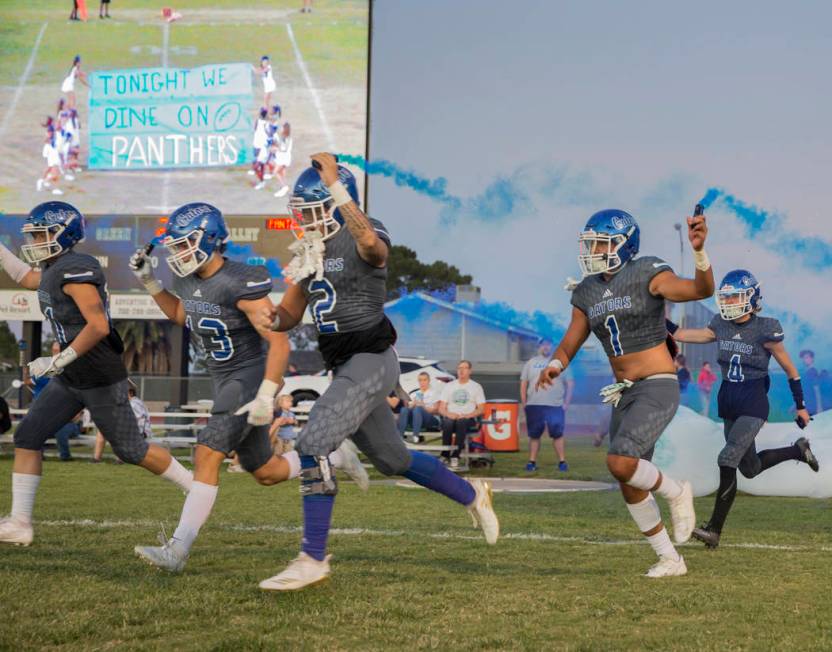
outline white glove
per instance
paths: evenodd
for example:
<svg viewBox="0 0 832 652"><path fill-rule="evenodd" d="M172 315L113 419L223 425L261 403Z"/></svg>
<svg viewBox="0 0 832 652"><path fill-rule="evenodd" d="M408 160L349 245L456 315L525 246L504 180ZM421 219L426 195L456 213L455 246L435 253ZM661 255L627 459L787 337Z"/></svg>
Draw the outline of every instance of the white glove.
<svg viewBox="0 0 832 652"><path fill-rule="evenodd" d="M59 375L63 370L67 366L76 360L79 357L72 347L68 347L56 355L40 357L28 363L29 374L34 377L53 377Z"/></svg>
<svg viewBox="0 0 832 652"><path fill-rule="evenodd" d="M323 266L325 251L325 245L322 234L317 231L306 231L302 238L289 246L289 250L294 256L283 272L284 277L288 278L297 283L314 274L317 281L323 278L324 270Z"/></svg>
<svg viewBox="0 0 832 652"><path fill-rule="evenodd" d="M163 287L159 281L155 278L150 258L144 248L140 248L133 254L129 260L128 266L139 281L152 296L163 291Z"/></svg>
<svg viewBox="0 0 832 652"><path fill-rule="evenodd" d="M563 289L570 292L574 291L580 283L580 281L570 276L568 276L566 280L566 284L564 285Z"/></svg>
<svg viewBox="0 0 832 652"><path fill-rule="evenodd" d="M633 386L634 383L630 380L624 379L622 382L610 384L602 388L599 393L602 398L602 402L606 404L611 403L613 407L617 407L619 402L622 398L623 392Z"/></svg>
<svg viewBox="0 0 832 652"><path fill-rule="evenodd" d="M272 422L274 415L274 399L280 386L279 384L264 378L261 384L256 397L251 401L240 408L235 412L235 416L239 416L247 413L247 423L254 426L261 426L268 425Z"/></svg>

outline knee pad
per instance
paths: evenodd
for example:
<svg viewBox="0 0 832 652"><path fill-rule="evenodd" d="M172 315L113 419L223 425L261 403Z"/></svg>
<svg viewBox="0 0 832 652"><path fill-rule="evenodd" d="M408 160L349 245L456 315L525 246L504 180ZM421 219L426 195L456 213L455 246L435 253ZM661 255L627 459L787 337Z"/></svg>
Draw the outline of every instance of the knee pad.
<svg viewBox="0 0 832 652"><path fill-rule="evenodd" d="M643 533L651 530L661 523L661 515L659 507L651 492L643 501L633 504L627 504L627 507L632 517L639 529Z"/></svg>
<svg viewBox="0 0 832 652"><path fill-rule="evenodd" d="M315 494L324 495L330 495L335 496L338 492L338 485L336 480L334 467L331 465L327 456L304 456L302 462L304 465L300 472L300 491L301 495L311 495ZM306 467L306 463L309 458L313 461L312 465Z"/></svg>

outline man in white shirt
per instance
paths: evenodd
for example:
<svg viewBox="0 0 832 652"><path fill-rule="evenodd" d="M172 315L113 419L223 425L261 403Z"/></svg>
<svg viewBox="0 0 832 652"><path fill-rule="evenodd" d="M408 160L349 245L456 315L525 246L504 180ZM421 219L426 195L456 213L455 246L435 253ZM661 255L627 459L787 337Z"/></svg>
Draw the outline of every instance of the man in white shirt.
<svg viewBox="0 0 832 652"><path fill-rule="evenodd" d="M450 458L451 468L457 467L460 451L464 449L467 434L476 424L476 419L483 414L485 398L482 386L476 382L470 379L472 366L468 360L461 360L457 367L458 379L448 383L443 387L439 408L439 412L442 417L443 446L451 446L452 435L456 434L456 448L452 451L443 451L442 456L446 459Z"/></svg>
<svg viewBox="0 0 832 652"><path fill-rule="evenodd" d="M432 388L429 373L421 372L418 377L419 387L411 396L411 400L401 407L397 423L399 432L403 437L409 422L412 427L413 438L418 441L422 427L440 426L439 405L441 397L441 390Z"/></svg>
<svg viewBox="0 0 832 652"><path fill-rule="evenodd" d="M565 457L565 447L563 438L565 421L565 412L571 402L574 382L568 369L554 380L549 386L538 389L536 387L540 373L549 363L552 346L551 342L543 341L539 349L538 355L527 361L522 371L520 388L521 402L525 410L527 428L529 439L529 461L526 466L526 471L537 471L536 461L540 446L540 440L545 429L552 439L559 462L558 469L562 472L569 470Z"/></svg>

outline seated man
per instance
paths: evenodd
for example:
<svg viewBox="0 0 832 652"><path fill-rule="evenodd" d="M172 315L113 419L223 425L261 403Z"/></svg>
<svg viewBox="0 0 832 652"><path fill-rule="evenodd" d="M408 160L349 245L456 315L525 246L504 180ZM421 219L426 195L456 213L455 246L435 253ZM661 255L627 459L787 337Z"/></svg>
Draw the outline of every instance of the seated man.
<svg viewBox="0 0 832 652"><path fill-rule="evenodd" d="M439 412L442 417L442 440L443 446L451 446L452 435L456 434L456 445L454 451L443 451L442 456L446 459L450 458L451 468L457 468L460 451L464 449L467 433L476 426L477 420L483 413L485 398L482 386L470 378L472 369L471 363L466 360L462 360L457 367L458 380L447 383L443 389L439 406Z"/></svg>
<svg viewBox="0 0 832 652"><path fill-rule="evenodd" d="M439 414L439 402L441 398L441 391L433 388L430 381L430 375L426 372L421 372L418 377L419 387L412 395L412 400L402 406L397 423L399 433L403 436L410 423L414 439L418 441L423 425L426 429L433 427L437 429L441 426Z"/></svg>

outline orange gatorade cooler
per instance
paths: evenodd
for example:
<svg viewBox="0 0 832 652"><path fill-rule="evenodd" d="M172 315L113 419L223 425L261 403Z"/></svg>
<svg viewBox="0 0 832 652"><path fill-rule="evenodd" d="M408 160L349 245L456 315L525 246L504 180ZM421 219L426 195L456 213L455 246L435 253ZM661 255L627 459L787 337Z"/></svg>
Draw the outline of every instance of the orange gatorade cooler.
<svg viewBox="0 0 832 652"><path fill-rule="evenodd" d="M515 452L519 450L519 437L518 418L519 402L514 400L494 400L485 402L481 434L482 442L488 450L493 451Z"/></svg>

